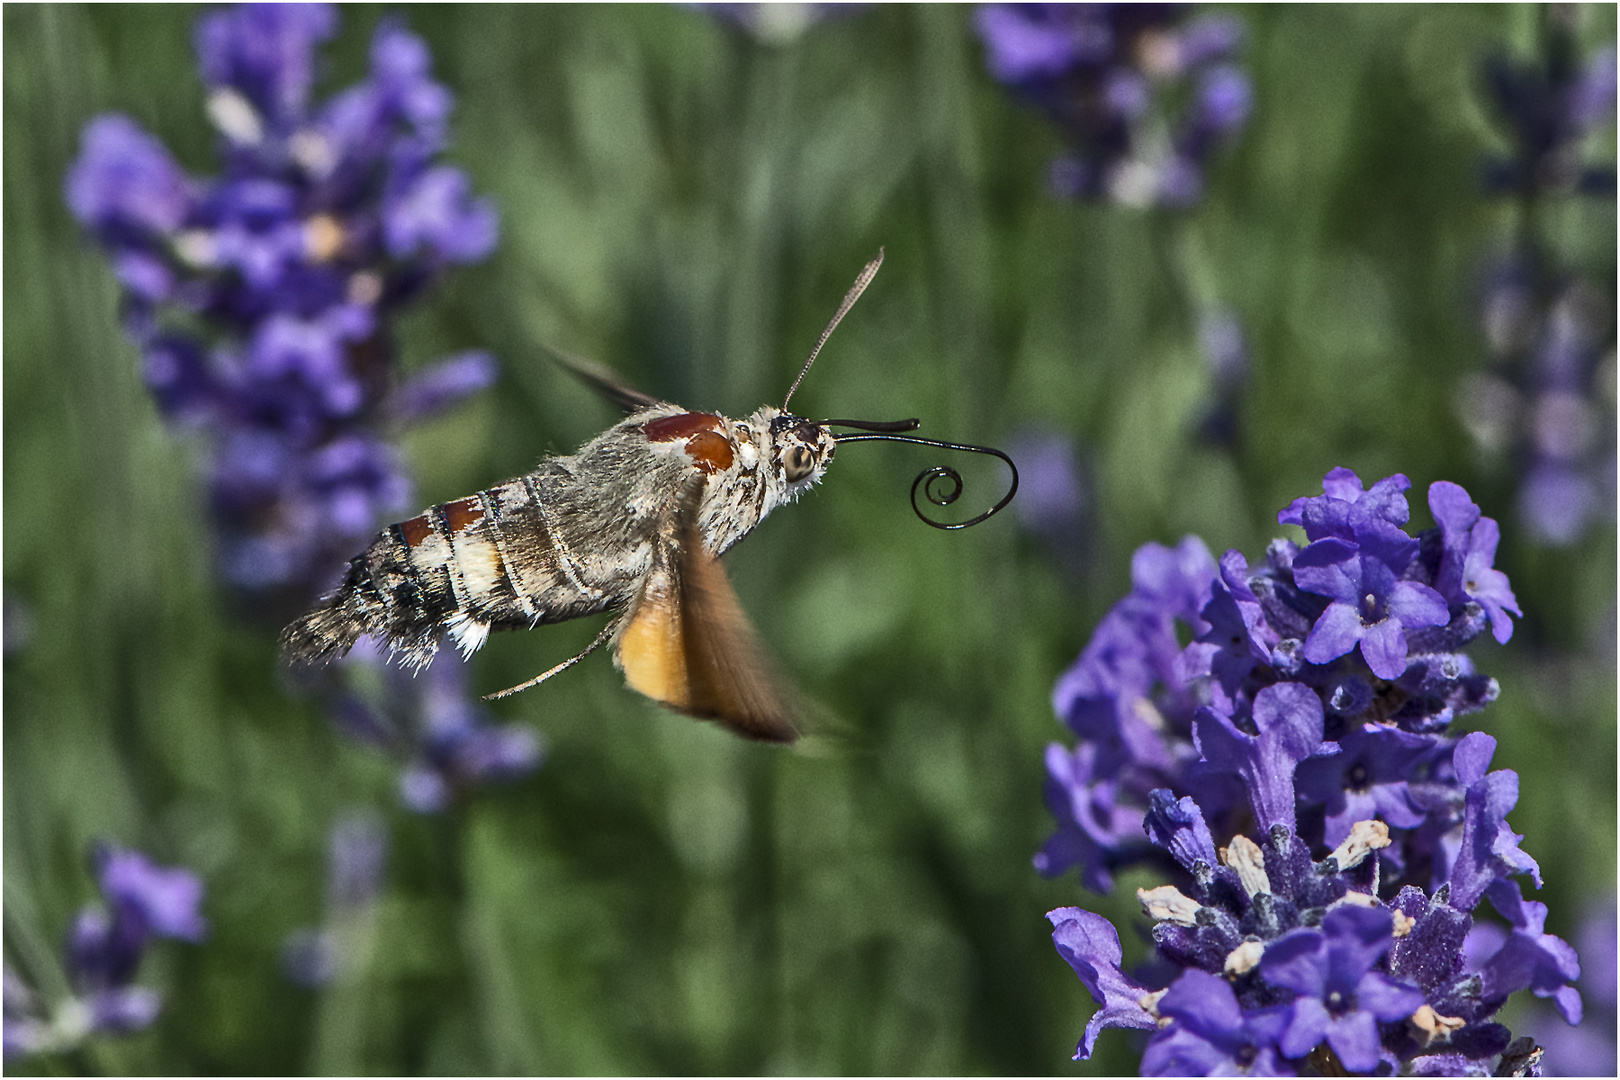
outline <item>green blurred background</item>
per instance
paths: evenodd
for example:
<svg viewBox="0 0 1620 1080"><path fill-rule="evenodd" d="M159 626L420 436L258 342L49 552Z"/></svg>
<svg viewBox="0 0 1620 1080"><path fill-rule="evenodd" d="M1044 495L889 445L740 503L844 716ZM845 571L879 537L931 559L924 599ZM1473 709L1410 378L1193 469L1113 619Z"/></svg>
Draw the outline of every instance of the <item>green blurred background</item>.
<svg viewBox="0 0 1620 1080"><path fill-rule="evenodd" d="M1128 587L1131 550L1191 533L1258 556L1282 507L1336 466L1412 477L1415 525L1430 481L1455 479L1505 528L1501 556L1526 613L1509 645L1472 648L1503 695L1462 729L1488 729L1523 784L1512 822L1545 872L1550 931L1571 938L1582 904L1611 896L1615 880L1615 529L1604 524L1571 550L1529 547L1512 522L1513 475L1476 454L1456 417L1458 383L1485 361L1471 294L1480 260L1504 248L1517 210L1478 193L1479 157L1504 146L1479 103L1478 62L1493 49L1529 55L1540 15L1528 7L1244 7L1255 111L1194 212L1175 214L1055 202L1043 183L1058 135L987 76L968 7L868 7L767 46L697 10L671 6L414 7L404 12L457 101L451 157L502 210L501 246L411 316L401 332L406 367L473 346L501 359L501 383L452 415L404 436L421 506L471 493L575 447L615 418L543 357L542 341L599 359L653 393L734 416L778 400L856 271L883 245L887 263L794 399L810 415L924 418L923 435L1001 445L1034 428L1073 440L1088 488L1082 528L1057 552L1007 514L958 535L923 528L904 503L912 475L933 460L898 446L851 447L812 496L776 515L726 560L747 610L820 721L816 736L783 753L659 711L624 687L604 655L492 710L544 733L550 756L523 782L484 789L440 820L398 809L393 765L344 738L277 673L273 630L233 612L214 584L195 445L165 429L141 383L106 262L69 219L60 191L84 123L105 109L131 113L197 174L215 171L189 37L196 8L6 6L4 13L4 555L6 600L28 631L4 661L5 954L50 995L62 930L95 891L84 853L105 836L202 874L213 933L205 944L156 947L141 977L169 999L150 1032L23 1068L150 1073L1107 1073L1135 1069L1127 1037L1108 1034L1091 1064L1069 1062L1092 1002L1050 944L1044 911L1073 902L1113 914L1135 956L1133 876L1106 900L1034 874L1029 859L1051 828L1041 797L1043 746L1062 737L1048 695L1100 616ZM346 807L385 812L392 837L385 891L356 971L322 993L291 986L278 966L285 935L320 920L327 830ZM1234 447L1204 446L1193 432L1210 390L1189 299L1231 306L1248 334L1252 371ZM1615 202L1584 199L1544 207L1537 224L1560 259L1614 290ZM478 690L511 685L584 647L594 620L493 639L472 668ZM346 9L320 93L358 80L378 8ZM1613 7L1584 13L1588 41L1614 42ZM965 498L988 502L1001 478L987 466ZM1591 153L1614 161L1612 124Z"/></svg>

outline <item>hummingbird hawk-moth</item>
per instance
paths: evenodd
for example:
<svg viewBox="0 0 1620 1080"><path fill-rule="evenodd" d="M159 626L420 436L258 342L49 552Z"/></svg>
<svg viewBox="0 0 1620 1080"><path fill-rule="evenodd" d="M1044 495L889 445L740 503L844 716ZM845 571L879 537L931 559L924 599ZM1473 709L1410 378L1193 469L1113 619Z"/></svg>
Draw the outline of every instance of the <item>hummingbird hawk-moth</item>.
<svg viewBox="0 0 1620 1080"><path fill-rule="evenodd" d="M996 455L1012 469L1012 485L1001 501L976 518L948 525L925 516L915 502L919 485L936 505L950 504L961 493L961 476L947 466L924 471L912 485L912 505L925 522L948 530L971 525L1001 510L1017 492L1017 469L1001 450L905 436L919 421L810 420L787 412L787 403L830 335L881 266L882 252L860 273L779 407L764 406L742 421L685 409L626 388L600 370L572 362L574 371L631 413L571 455L546 458L535 471L471 496L438 505L383 530L350 565L340 586L282 632L281 646L290 662L323 662L343 656L363 634L374 635L404 664L420 669L432 660L445 634L468 656L496 629L533 627L611 610L613 617L585 650L533 679L488 697L499 698L545 681L609 641L629 687L678 712L713 720L748 738L787 744L798 736L792 712L777 692L759 643L718 561L724 552L754 529L775 507L794 501L820 479L840 444L885 439ZM834 433L834 427L855 428L860 434ZM955 487L935 492L939 478Z"/></svg>

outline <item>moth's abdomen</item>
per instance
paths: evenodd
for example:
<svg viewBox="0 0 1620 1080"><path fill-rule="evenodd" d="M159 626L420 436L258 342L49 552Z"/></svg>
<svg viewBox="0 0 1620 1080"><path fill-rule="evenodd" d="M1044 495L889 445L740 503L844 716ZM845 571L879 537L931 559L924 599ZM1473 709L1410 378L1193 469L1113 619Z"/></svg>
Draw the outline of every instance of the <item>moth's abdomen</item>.
<svg viewBox="0 0 1620 1080"><path fill-rule="evenodd" d="M384 529L362 555L352 560L342 585L316 608L289 626L282 635L283 651L290 660L321 662L344 655L363 634L377 635L404 663L421 667L434 657L441 634L448 632L467 654L481 646L491 628L559 621L604 609L612 600L581 582L573 559L558 544L547 517L536 476L526 476L466 498L435 506L418 516Z"/></svg>

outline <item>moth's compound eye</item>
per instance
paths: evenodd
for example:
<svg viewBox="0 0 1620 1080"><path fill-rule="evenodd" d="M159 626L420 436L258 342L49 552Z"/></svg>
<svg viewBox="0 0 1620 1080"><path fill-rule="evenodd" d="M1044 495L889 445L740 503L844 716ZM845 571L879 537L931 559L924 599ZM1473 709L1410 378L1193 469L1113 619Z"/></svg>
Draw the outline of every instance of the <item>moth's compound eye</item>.
<svg viewBox="0 0 1620 1080"><path fill-rule="evenodd" d="M795 444L787 449L784 455L785 480L789 483L795 483L807 477L813 470L815 461L814 456L809 448L801 444Z"/></svg>

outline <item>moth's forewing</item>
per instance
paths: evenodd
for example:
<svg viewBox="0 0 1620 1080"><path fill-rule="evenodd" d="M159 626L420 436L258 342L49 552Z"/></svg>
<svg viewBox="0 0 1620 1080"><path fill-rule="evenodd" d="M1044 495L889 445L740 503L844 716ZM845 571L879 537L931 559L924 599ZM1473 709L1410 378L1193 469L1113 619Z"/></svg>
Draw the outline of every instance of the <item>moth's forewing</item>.
<svg viewBox="0 0 1620 1080"><path fill-rule="evenodd" d="M562 351L552 346L544 346L552 355L556 362L589 387L605 400L621 409L625 414L632 414L643 409L662 404L661 400L624 383L615 372L591 361Z"/></svg>

